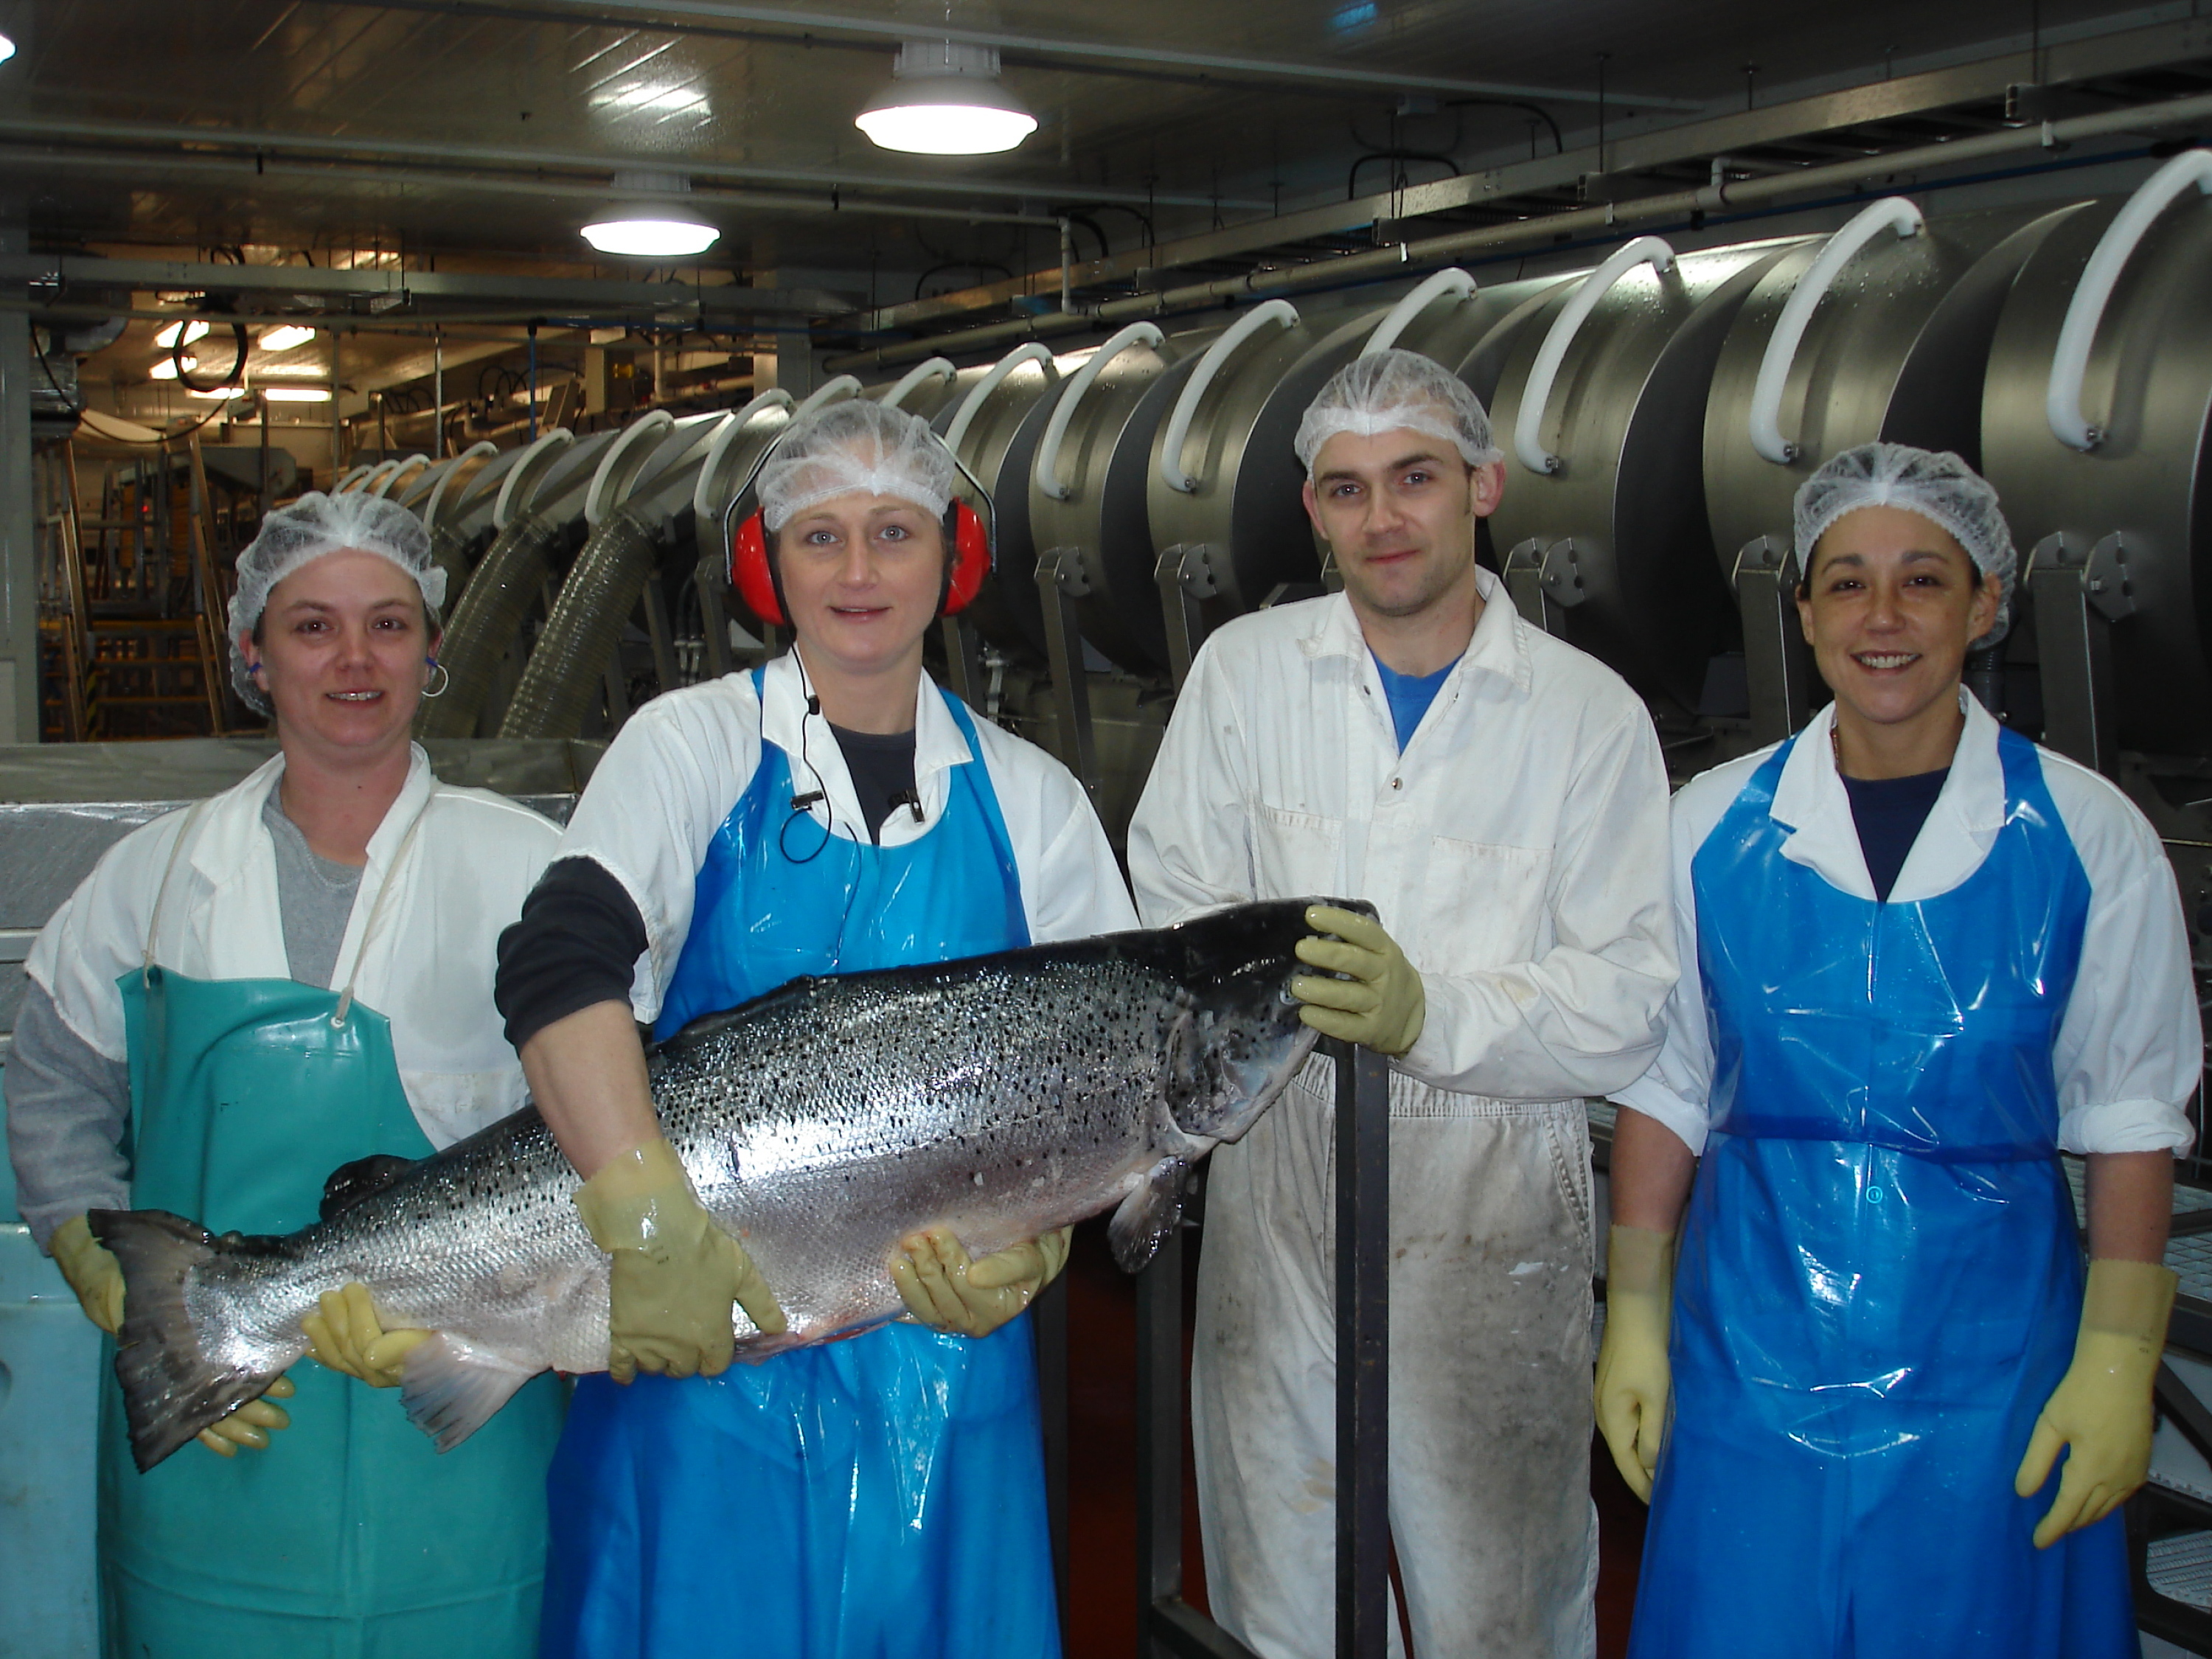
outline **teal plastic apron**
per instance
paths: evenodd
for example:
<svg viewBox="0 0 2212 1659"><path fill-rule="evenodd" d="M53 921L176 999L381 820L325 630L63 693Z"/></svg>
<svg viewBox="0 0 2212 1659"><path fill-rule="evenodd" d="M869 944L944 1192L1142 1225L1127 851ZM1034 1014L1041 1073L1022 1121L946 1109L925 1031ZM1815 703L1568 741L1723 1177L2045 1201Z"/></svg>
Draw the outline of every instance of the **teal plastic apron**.
<svg viewBox="0 0 2212 1659"><path fill-rule="evenodd" d="M534 1651L545 1535L543 1479L563 1415L561 1387L550 1374L534 1380L472 1438L444 1456L406 1419L397 1397L304 1359L292 1369L291 1426L228 1460L191 1443L143 1476L133 1467L118 1390L102 1391L100 1484L105 1650L123 1659L386 1659L446 1654L496 1659ZM198 980L152 964L121 975L132 1097L132 1205L197 1218L216 1231L287 1234L316 1220L324 1181L340 1164L379 1153L418 1158L432 1152L400 1085L387 1019L344 995L284 979Z"/></svg>

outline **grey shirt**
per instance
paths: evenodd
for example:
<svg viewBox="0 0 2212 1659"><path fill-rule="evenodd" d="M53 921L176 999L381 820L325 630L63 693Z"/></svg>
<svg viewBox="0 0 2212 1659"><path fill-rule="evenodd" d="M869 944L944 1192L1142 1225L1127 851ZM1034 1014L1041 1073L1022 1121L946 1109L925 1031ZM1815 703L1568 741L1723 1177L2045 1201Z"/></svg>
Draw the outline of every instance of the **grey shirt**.
<svg viewBox="0 0 2212 1659"><path fill-rule="evenodd" d="M122 1148L130 1111L129 1065L109 1060L68 1027L46 991L34 982L26 988L4 1072L9 1153L16 1179L18 1209L42 1249L61 1223L93 1207L129 1207L129 1164ZM282 809L277 788L270 789L261 815L274 842L279 904L290 977L319 987L329 987L358 890L362 870L317 856Z"/></svg>

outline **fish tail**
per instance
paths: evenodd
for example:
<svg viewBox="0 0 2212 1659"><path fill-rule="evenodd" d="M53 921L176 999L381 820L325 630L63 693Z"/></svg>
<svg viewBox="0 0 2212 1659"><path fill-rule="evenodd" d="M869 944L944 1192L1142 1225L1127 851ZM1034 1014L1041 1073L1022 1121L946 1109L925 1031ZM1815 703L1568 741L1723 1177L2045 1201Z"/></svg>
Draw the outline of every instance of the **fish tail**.
<svg viewBox="0 0 2212 1659"><path fill-rule="evenodd" d="M133 1459L142 1474L158 1464L208 1426L264 1392L280 1373L245 1371L204 1353L185 1302L186 1286L196 1271L213 1265L225 1255L260 1253L274 1241L216 1237L195 1224L166 1212L94 1210L88 1218L93 1234L119 1261L125 1280L125 1320L116 1344L115 1370L123 1392Z"/></svg>

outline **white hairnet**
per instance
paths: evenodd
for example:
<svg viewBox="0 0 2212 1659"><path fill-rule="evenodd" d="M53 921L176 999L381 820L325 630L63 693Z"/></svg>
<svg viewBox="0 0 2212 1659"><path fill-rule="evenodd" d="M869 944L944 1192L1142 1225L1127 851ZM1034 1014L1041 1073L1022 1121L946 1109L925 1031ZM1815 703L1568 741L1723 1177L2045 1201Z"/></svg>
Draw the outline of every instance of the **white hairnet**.
<svg viewBox="0 0 2212 1659"><path fill-rule="evenodd" d="M764 524L770 532L777 531L796 514L823 500L854 492L896 496L924 507L933 517L942 517L953 496L958 474L951 454L925 420L869 400L855 398L830 405L787 428L759 475L757 488Z"/></svg>
<svg viewBox="0 0 2212 1659"><path fill-rule="evenodd" d="M1978 649L2000 642L2009 629L2011 594L2019 561L1996 490L1955 453L1931 452L1901 444L1875 441L1843 451L1825 463L1798 489L1794 503L1794 537L1801 567L1809 574L1814 548L1823 533L1847 514L1867 507L1890 507L1917 514L1953 536L1984 576L1997 583L1999 605L1991 630L1975 643Z"/></svg>
<svg viewBox="0 0 2212 1659"><path fill-rule="evenodd" d="M1395 348L1353 360L1333 375L1305 410L1295 439L1296 453L1310 477L1320 450L1331 437L1345 432L1367 437L1394 429L1416 430L1452 443L1470 466L1502 461L1504 453L1493 446L1490 420L1479 398L1455 375L1430 357Z"/></svg>
<svg viewBox="0 0 2212 1659"><path fill-rule="evenodd" d="M313 491L270 514L237 563L238 586L228 609L232 682L245 702L264 714L271 712L264 693L251 680L238 641L255 629L275 586L305 565L326 554L343 550L366 551L386 559L415 580L433 620L447 593L447 572L432 562L428 533L414 513L388 499L357 491L335 495Z"/></svg>

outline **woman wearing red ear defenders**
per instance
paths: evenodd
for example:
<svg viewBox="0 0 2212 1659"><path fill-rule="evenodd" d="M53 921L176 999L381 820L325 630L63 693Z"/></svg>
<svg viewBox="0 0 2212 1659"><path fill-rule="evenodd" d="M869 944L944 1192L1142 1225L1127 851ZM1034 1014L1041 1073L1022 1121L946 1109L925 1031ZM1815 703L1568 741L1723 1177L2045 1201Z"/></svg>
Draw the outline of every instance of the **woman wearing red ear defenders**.
<svg viewBox="0 0 2212 1659"><path fill-rule="evenodd" d="M1104 836L1079 783L1043 752L976 717L923 673L922 639L934 618L970 599L990 570L981 521L951 498L957 469L927 425L901 412L854 400L794 423L758 476L759 512L734 539L733 581L757 612L793 630L794 649L761 669L661 696L630 720L601 762L545 876L501 945L498 997L541 1110L584 1176L578 1208L613 1262L610 1374L580 1381L549 1481L552 1526L542 1651L596 1659L694 1651L827 1659L852 1655L1052 1659L1058 1652L1032 1348L1023 1310L1065 1261L1064 1233L972 1262L949 1231L914 1235L887 1266L912 1321L732 1367L734 1301L754 1328L781 1328L773 1261L756 1264L702 1212L654 1118L634 1020L663 1036L799 976L925 963L1134 926L1134 915Z"/></svg>

